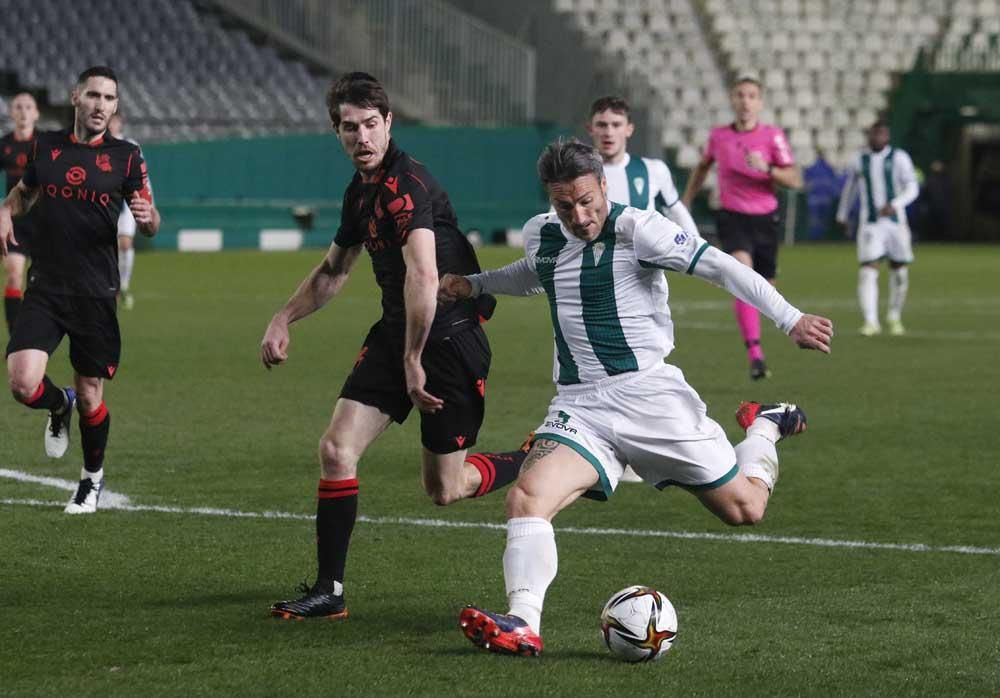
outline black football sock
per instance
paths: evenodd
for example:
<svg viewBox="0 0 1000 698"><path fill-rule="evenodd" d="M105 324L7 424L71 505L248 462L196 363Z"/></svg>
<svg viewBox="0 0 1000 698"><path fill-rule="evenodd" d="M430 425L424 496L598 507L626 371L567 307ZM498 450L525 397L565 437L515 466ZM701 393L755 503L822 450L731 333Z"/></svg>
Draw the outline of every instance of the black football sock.
<svg viewBox="0 0 1000 698"><path fill-rule="evenodd" d="M84 459L84 470L89 473L98 473L102 468L110 427L110 414L103 400L98 408L90 414L85 414L81 411L79 426L81 437L81 443Z"/></svg>
<svg viewBox="0 0 1000 698"><path fill-rule="evenodd" d="M472 496L479 497L502 488L513 482L517 478L521 467L528 454L528 450L518 450L518 451L499 453L484 453L468 454L465 461L478 470L482 478L480 486Z"/></svg>
<svg viewBox="0 0 1000 698"><path fill-rule="evenodd" d="M35 409L60 412L64 411L67 404L66 395L64 390L54 385L46 374L33 395L25 399L17 398L23 404L32 409Z"/></svg>
<svg viewBox="0 0 1000 698"><path fill-rule="evenodd" d="M8 329L8 334L12 333L13 329L22 300L21 290L17 289L7 288L5 292L4 304L5 308L5 316Z"/></svg>
<svg viewBox="0 0 1000 698"><path fill-rule="evenodd" d="M358 480L353 478L341 480L319 480L316 523L318 571L317 584L326 589L333 590L333 582L343 583L347 553L358 510Z"/></svg>

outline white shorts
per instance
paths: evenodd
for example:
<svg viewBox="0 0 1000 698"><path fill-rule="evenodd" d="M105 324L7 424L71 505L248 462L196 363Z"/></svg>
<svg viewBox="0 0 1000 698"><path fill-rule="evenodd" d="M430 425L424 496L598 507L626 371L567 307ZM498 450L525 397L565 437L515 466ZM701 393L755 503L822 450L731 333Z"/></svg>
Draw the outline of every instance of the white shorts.
<svg viewBox="0 0 1000 698"><path fill-rule="evenodd" d="M123 204L122 209L120 213L117 225L118 232L118 236L134 237L136 232L137 225L133 215L127 204Z"/></svg>
<svg viewBox="0 0 1000 698"><path fill-rule="evenodd" d="M660 364L642 371L629 373L584 385L561 386L550 404L549 414L535 432L535 439L550 439L569 446L591 463L599 475L599 482L585 496L605 501L614 491L627 464L645 481L661 490L671 484L694 490L720 487L738 474L735 452L721 427L707 415L706 407L694 389L687 384L680 369L668 364Z"/></svg>
<svg viewBox="0 0 1000 698"><path fill-rule="evenodd" d="M862 264L874 262L887 257L890 262L909 263L913 261L911 234L910 230L905 222L895 222L888 218L882 218L873 223L862 223L859 227L857 238L858 261Z"/></svg>

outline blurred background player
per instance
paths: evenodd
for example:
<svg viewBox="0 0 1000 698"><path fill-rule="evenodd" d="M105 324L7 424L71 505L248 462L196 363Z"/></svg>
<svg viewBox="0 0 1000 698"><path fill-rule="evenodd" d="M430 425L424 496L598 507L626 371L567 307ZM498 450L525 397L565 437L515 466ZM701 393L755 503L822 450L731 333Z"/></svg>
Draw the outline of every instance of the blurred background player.
<svg viewBox="0 0 1000 698"><path fill-rule="evenodd" d="M134 267L135 254L134 243L136 228L136 222L129 206L125 202L118 219L118 262L120 278L120 299L125 310L131 310L134 306L134 298L130 291L130 285ZM108 131L114 138L125 140L138 146L135 140L125 137L123 133L124 125L124 118L120 113L116 113L110 120Z"/></svg>
<svg viewBox="0 0 1000 698"><path fill-rule="evenodd" d="M717 225L720 247L742 263L752 268L773 284L776 277L780 220L775 184L799 190L803 183L801 172L795 164L786 136L779 126L760 123L758 119L763 107L762 83L755 75L744 74L737 78L731 89L730 100L735 118L731 124L712 128L701 160L692 172L682 199L688 209L701 188L713 163L718 163L718 183L721 202ZM760 339L760 320L758 310L737 298L734 302L735 315L747 350L751 379L758 380L770 376Z"/></svg>
<svg viewBox="0 0 1000 698"><path fill-rule="evenodd" d="M878 294L879 263L883 258L889 261L889 295L886 321L891 335L901 335L905 332L901 317L908 289L908 266L913 260L911 235L905 208L918 197L919 188L912 160L904 150L890 145L890 130L886 122L878 120L868 130L868 147L859 152L849 166L837 213L837 221L845 226L855 198L860 194L860 209L857 236L857 251L859 264L858 297L864 323L860 330L863 336L873 336L881 332L878 314Z"/></svg>
<svg viewBox="0 0 1000 698"><path fill-rule="evenodd" d="M10 192L21 179L28 164L34 156L35 140L35 127L40 115L34 98L30 93L19 93L11 102L10 110L15 129L0 139L0 161L6 174L6 187L5 194ZM16 319L23 295L26 260L30 253L30 245L33 234L33 215L28 214L15 221L15 236L18 243L9 245L7 255L2 259L5 276L4 289L4 301L5 317L9 335Z"/></svg>
<svg viewBox="0 0 1000 698"><path fill-rule="evenodd" d="M629 104L625 99L614 96L606 96L598 99L592 104L587 129L594 146L602 157L609 200L644 210L658 210L680 226L687 234L697 235L696 225L687 208L681 200L673 181L669 168L663 160L641 157L634 157L627 151L628 139L632 137L635 127L631 119Z"/></svg>
<svg viewBox="0 0 1000 698"><path fill-rule="evenodd" d="M30 408L50 412L44 440L47 456L62 457L68 448L70 422L74 405L79 409L83 466L78 487L64 510L71 515L96 513L104 481L104 458L110 430L110 414L103 398L105 380L116 376L122 346L114 299L118 291L117 220L124 201L128 200L141 232L153 236L161 223L147 185L146 167L137 146L108 136L105 130L118 105L118 79L112 69L98 65L81 72L71 96L75 118L71 129L37 135L37 156L29 163L23 177L0 206L0 253L6 255L15 231L12 219L35 207L37 234L32 242L32 266L27 290L7 348L8 382L16 400ZM49 357L67 334L70 340L69 357L74 370L74 388L59 389L46 374Z"/></svg>

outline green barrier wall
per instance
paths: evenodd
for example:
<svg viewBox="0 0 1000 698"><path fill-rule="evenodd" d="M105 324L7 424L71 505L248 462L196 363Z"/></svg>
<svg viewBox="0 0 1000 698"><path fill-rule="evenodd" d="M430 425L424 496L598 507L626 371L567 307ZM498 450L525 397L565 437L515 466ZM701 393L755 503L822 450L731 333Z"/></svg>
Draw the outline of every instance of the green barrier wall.
<svg viewBox="0 0 1000 698"><path fill-rule="evenodd" d="M164 219L162 233L154 240L157 246L175 247L177 230L187 228L220 228L225 232L226 247L255 246L260 228L295 228L291 207L303 204L315 208L314 228L306 242L328 245L339 223L342 195L354 171L333 134L324 134L150 145L144 148L156 197ZM436 128L405 126L392 129L397 144L426 165L449 193L463 229L478 228L487 234L496 229L519 227L528 218L547 207L535 173L535 163L543 146L559 132L546 127L506 129Z"/></svg>

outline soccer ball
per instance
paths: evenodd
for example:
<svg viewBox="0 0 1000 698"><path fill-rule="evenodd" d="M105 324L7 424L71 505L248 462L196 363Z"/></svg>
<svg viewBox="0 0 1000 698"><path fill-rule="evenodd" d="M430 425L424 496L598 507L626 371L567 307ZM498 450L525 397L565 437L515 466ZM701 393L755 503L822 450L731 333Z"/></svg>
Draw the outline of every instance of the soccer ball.
<svg viewBox="0 0 1000 698"><path fill-rule="evenodd" d="M601 614L602 631L605 642L613 655L627 662L655 661L661 659L671 647L677 633L677 616L674 607L666 596L653 588L644 586L631 586L614 594L608 601Z"/></svg>

